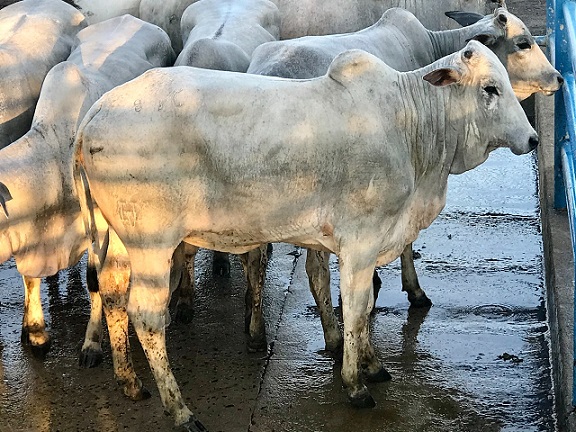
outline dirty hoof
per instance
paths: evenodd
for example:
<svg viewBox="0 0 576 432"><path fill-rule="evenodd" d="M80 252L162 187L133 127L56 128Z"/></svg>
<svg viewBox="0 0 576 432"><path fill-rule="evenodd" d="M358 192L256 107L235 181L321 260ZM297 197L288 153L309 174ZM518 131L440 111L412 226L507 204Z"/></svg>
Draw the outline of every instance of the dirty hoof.
<svg viewBox="0 0 576 432"><path fill-rule="evenodd" d="M213 274L218 276L225 277L230 277L230 263L227 257L214 257L213 262Z"/></svg>
<svg viewBox="0 0 576 432"><path fill-rule="evenodd" d="M256 352L263 352L267 350L268 345L265 337L262 337L252 338L250 336L247 345L248 351L253 353Z"/></svg>
<svg viewBox="0 0 576 432"><path fill-rule="evenodd" d="M193 307L186 303L177 304L176 308L175 321L182 324L188 324L192 322L193 318Z"/></svg>
<svg viewBox="0 0 576 432"><path fill-rule="evenodd" d="M25 328L22 328L21 337L21 342L25 345L29 347L30 351L34 357L40 360L44 360L51 347L51 340L47 332L43 331L34 333L29 331Z"/></svg>
<svg viewBox="0 0 576 432"><path fill-rule="evenodd" d="M374 408L376 405L375 401L366 388L354 395L350 394L347 396L350 402L353 407L361 409L370 408Z"/></svg>
<svg viewBox="0 0 576 432"><path fill-rule="evenodd" d="M208 432L207 428L198 420L192 417L189 421L184 424L177 427L175 431L182 432Z"/></svg>
<svg viewBox="0 0 576 432"><path fill-rule="evenodd" d="M89 348L80 352L79 361L79 366L85 368L93 368L97 366L102 363L103 359L103 351Z"/></svg>
<svg viewBox="0 0 576 432"><path fill-rule="evenodd" d="M148 399L151 397L151 393L140 383L136 384L138 385L132 386L124 386L123 392L128 398L134 401L140 401Z"/></svg>
<svg viewBox="0 0 576 432"><path fill-rule="evenodd" d="M433 305L432 304L431 300L428 298L426 294L421 295L423 296L417 297L412 297L412 299L409 295L408 299L410 303L410 307L413 308L429 308Z"/></svg>
<svg viewBox="0 0 576 432"><path fill-rule="evenodd" d="M41 360L45 360L46 357L50 349L51 345L51 341L49 339L48 341L44 343L39 345L35 345L31 344L29 345L32 355L37 359Z"/></svg>
<svg viewBox="0 0 576 432"><path fill-rule="evenodd" d="M389 381L393 378L392 377L383 367L376 372L374 373L370 373L367 371L365 371L364 374L366 381L373 383L377 383Z"/></svg>

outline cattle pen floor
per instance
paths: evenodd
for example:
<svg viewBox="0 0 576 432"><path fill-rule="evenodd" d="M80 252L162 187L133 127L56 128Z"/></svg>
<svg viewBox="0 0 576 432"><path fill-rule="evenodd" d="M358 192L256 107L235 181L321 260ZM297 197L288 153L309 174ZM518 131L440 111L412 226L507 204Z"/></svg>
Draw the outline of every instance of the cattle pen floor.
<svg viewBox="0 0 576 432"><path fill-rule="evenodd" d="M270 260L265 287L265 311L269 349L267 353L248 353L243 328L244 281L240 263L233 257L231 278L213 277L209 251L202 251L197 258L197 292L194 321L187 325L172 322L167 331L170 362L187 403L211 432L357 432L549 432L556 431L544 282L543 253L535 155L514 156L506 149L493 153L487 163L467 174L450 177L447 209L415 243L416 265L422 286L434 304L430 310L412 310L401 288L399 262L378 270L383 282L371 326L374 348L394 379L390 382L369 385L377 408L359 411L349 407L340 377L340 363L324 350L322 331L304 271L305 251L289 245L276 244ZM109 344L105 341L105 362L93 370L78 367L78 354L89 312L83 263L43 282L43 302L53 343L45 361L36 360L19 341L24 298L22 283L12 260L0 266L0 432L117 432L151 432L171 430L173 421L163 413L158 393L143 354L135 337L131 337L136 369L153 397L140 403L127 400L113 378ZM537 34L542 34L546 3L541 0L510 0L507 5ZM338 276L336 258L332 258L332 301L338 307Z"/></svg>
<svg viewBox="0 0 576 432"><path fill-rule="evenodd" d="M247 353L243 324L244 281L240 261L232 259L232 278L212 277L209 251L204 251L197 259L198 289L193 322L188 325L173 323L168 328L168 354L187 403L211 431L235 432L308 431L493 431L542 432L555 430L544 293L542 252L534 155L515 157L507 149L495 152L486 164L467 174L450 178L448 205L442 214L413 246L420 257L416 261L421 283L435 305L428 311L412 310L401 288L399 263L378 269L383 283L372 322L372 337L377 353L393 376L393 381L369 386L377 404L375 409L358 411L348 405L339 374L340 364L324 351L322 331L304 271L305 251L289 245L274 244L265 287L265 305L269 353ZM113 379L109 345L105 344L106 358L101 366L86 370L78 367L77 356L89 310L81 265L46 281L44 293L45 310L53 339L52 350L44 362L36 360L19 344L22 307L22 286L12 260L0 266L0 277L3 288L0 303L0 432L89 431L170 431L171 419L163 414L158 394L137 340L132 336L136 370L152 393L152 399L137 403L126 400ZM334 305L338 306L338 275L335 257L332 262L332 288Z"/></svg>

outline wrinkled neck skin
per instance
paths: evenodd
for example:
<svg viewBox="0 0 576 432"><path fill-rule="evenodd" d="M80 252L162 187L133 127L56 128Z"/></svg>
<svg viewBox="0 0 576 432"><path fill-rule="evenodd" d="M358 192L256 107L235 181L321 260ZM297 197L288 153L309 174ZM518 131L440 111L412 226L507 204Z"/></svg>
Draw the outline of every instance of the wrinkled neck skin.
<svg viewBox="0 0 576 432"><path fill-rule="evenodd" d="M458 29L442 31L429 31L428 33L434 49L434 58L437 59L447 56L463 48L469 40L478 35L486 32L491 34L494 32L492 23L493 19L490 15L471 25Z"/></svg>
<svg viewBox="0 0 576 432"><path fill-rule="evenodd" d="M397 112L397 121L405 124L406 136L415 175L415 198L424 201L430 201L430 205L439 206L438 213L431 215L434 219L444 206L448 175L465 172L484 162L488 156L488 147L480 142L479 130L473 117L476 106L466 106L466 100L473 99L464 97L465 87L458 84L438 88L421 79L426 73L438 67L450 65L449 61L441 61L412 73L403 74L401 87L405 93L405 97L401 98L404 110Z"/></svg>

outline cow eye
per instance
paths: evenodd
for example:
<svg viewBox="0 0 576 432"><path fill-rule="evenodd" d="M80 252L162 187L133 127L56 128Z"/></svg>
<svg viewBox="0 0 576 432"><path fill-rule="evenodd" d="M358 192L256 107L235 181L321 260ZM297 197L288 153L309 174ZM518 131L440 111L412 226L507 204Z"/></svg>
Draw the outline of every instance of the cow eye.
<svg viewBox="0 0 576 432"><path fill-rule="evenodd" d="M488 94L492 96L498 96L499 94L499 93L498 89L494 86L485 86L483 90Z"/></svg>
<svg viewBox="0 0 576 432"><path fill-rule="evenodd" d="M527 50L531 48L531 44L527 42L521 42L517 44L517 47L521 50Z"/></svg>

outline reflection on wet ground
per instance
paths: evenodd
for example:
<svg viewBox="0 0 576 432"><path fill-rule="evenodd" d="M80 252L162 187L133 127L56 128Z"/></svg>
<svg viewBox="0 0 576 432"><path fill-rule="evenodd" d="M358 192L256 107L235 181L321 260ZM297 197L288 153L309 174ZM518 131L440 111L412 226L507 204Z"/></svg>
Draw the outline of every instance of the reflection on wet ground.
<svg viewBox="0 0 576 432"><path fill-rule="evenodd" d="M411 310L400 284L399 263L378 269L383 282L372 323L372 337L376 351L394 378L391 382L369 385L378 406L371 410L355 410L348 405L340 377L340 364L324 351L322 332L304 270L305 257L290 245L275 245L265 287L265 306L269 353L248 354L243 327L244 282L239 260L232 259L232 277L228 279L211 276L210 252L202 251L197 260L198 289L194 320L189 326L173 322L168 329L168 350L174 372L189 406L211 431L289 432L299 431L474 432L534 432L555 431L543 286L542 252L533 157L513 157L498 151L484 167L451 180L447 209L414 245L420 257L416 262L421 284L435 305L429 310ZM53 340L52 349L44 363L34 359L20 343L23 296L21 280L12 261L0 265L0 432L57 431L150 431L171 430L171 419L164 415L155 385L136 339L132 338L136 368L153 398L140 402L126 401L113 378L109 347L106 343L104 364L89 370L79 368L77 357L88 316L88 297L83 286L84 269L82 264L44 282L43 287L45 311ZM338 305L337 261L332 259L333 304Z"/></svg>

